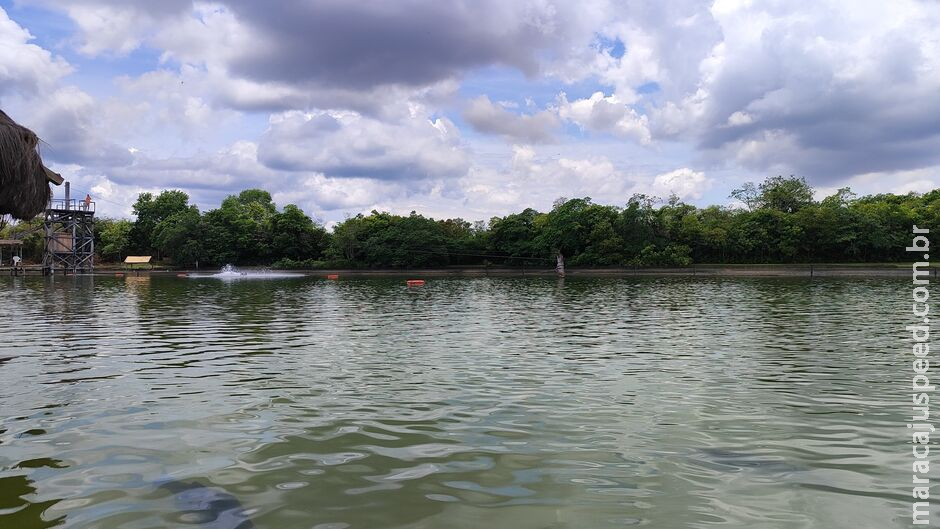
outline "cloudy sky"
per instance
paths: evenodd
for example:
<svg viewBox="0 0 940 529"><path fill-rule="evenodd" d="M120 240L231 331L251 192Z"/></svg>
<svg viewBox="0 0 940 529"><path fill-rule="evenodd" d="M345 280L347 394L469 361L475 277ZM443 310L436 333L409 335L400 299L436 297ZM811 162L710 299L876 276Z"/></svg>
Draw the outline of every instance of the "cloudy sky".
<svg viewBox="0 0 940 529"><path fill-rule="evenodd" d="M0 108L44 138L43 157L72 181L77 194L91 193L106 216L127 216L139 191L183 188L204 209L215 207L225 196L253 186L271 190L278 205L293 203L326 224L372 209L479 220L531 207L547 210L556 198L589 196L602 203L623 204L634 193L679 197L696 204L727 203L730 190L743 182L778 174L804 175L822 194L849 185L858 193L923 191L940 186L940 4L937 0L748 1L462 0L310 0L193 2L185 0L0 0Z"/></svg>

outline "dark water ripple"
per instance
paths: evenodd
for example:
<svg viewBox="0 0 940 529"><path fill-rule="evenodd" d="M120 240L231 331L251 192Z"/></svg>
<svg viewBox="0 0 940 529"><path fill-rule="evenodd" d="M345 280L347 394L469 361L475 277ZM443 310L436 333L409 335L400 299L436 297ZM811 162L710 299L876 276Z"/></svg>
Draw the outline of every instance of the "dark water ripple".
<svg viewBox="0 0 940 529"><path fill-rule="evenodd" d="M764 528L904 527L909 523L909 469L904 423L909 360L902 340L909 295L906 282L890 280L692 279L487 279L430 281L425 288L407 289L400 280L325 281L313 278L224 282L208 279L130 278L2 278L0 362L0 527L152 528L164 527L367 528L759 527Z"/></svg>

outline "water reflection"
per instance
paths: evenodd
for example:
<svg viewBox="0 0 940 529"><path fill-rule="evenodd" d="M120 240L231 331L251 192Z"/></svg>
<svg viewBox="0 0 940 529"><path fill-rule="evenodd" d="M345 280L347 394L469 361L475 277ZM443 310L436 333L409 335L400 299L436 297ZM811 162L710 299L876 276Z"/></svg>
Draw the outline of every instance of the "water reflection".
<svg viewBox="0 0 940 529"><path fill-rule="evenodd" d="M65 521L65 514L51 517L46 515L46 510L62 500L58 499L44 499L39 495L33 481L22 475L11 475L9 476L0 476L0 527L22 528L47 528L62 525Z"/></svg>
<svg viewBox="0 0 940 529"><path fill-rule="evenodd" d="M218 529L255 529L255 525L251 521L249 517L252 513L242 505L237 498L217 487L207 486L195 481L170 481L159 485L158 491L172 495L176 511L168 513L164 516L164 520L169 523L180 523L188 525L196 525Z"/></svg>
<svg viewBox="0 0 940 529"><path fill-rule="evenodd" d="M8 322L0 364L0 481L1 527L44 527L67 519L69 527L113 529L191 525L270 528L597 527L902 527L907 500L894 492L908 477L895 434L897 420L889 405L908 364L894 344L907 307L902 282L892 280L751 278L509 279L436 280L411 290L398 279L340 280L293 278L225 282L184 278L131 276L123 278L8 278L0 314ZM30 512L14 526L1 517Z"/></svg>

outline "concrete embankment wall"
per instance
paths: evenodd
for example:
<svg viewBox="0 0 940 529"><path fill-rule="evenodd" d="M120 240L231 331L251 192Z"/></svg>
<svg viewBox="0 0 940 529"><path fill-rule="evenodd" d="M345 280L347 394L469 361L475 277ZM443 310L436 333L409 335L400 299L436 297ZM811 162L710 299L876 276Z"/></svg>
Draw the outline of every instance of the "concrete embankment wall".
<svg viewBox="0 0 940 529"><path fill-rule="evenodd" d="M600 268L569 268L566 272L566 277L620 277L645 276L726 276L787 277L911 277L911 265L852 265L698 265L686 267L656 267L638 268L622 267ZM361 269L339 270L278 270L278 272L290 272L313 276L325 277L334 274L347 278L390 277L424 278L439 277L549 277L557 275L552 268L513 268L455 267L436 269L412 269L408 270L390 269L365 270ZM190 273L211 274L216 269L184 270L143 270L97 269L95 274L110 275L123 272L128 275L174 275ZM930 267L929 274L930 278L938 277L938 267ZM241 270L260 270L260 268L245 267Z"/></svg>

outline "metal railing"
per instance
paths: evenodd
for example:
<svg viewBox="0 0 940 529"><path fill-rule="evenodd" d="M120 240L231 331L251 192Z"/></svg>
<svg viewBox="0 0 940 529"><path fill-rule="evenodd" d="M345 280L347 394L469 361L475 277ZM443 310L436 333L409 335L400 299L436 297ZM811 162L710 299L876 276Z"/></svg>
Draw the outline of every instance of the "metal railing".
<svg viewBox="0 0 940 529"><path fill-rule="evenodd" d="M83 211L94 212L97 204L93 201L86 202L84 199L51 199L48 204L47 208L51 210L70 211Z"/></svg>

